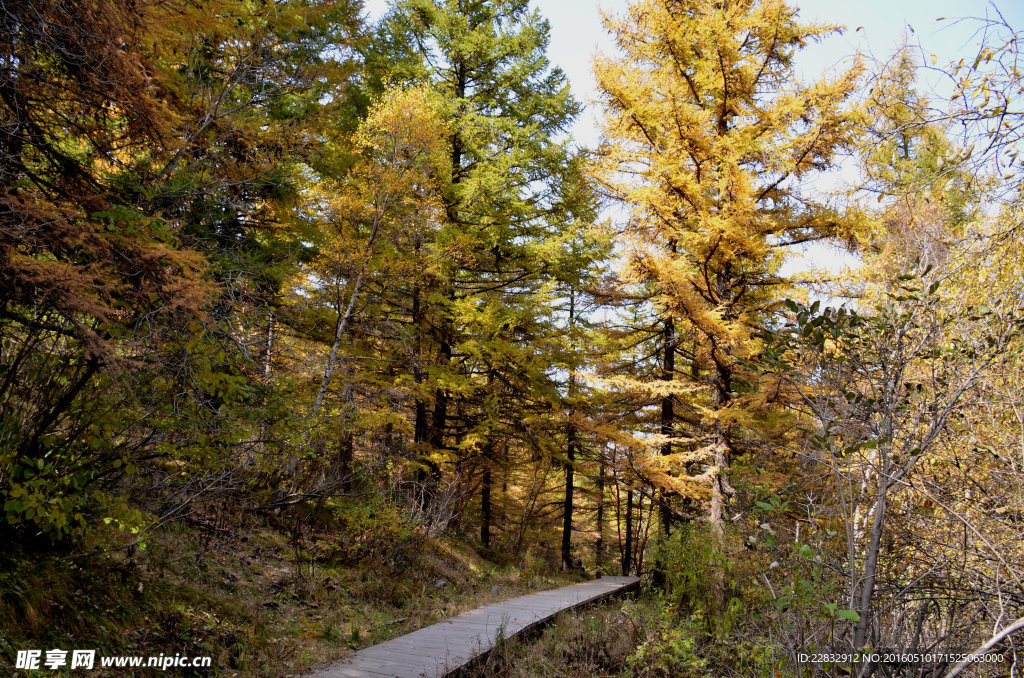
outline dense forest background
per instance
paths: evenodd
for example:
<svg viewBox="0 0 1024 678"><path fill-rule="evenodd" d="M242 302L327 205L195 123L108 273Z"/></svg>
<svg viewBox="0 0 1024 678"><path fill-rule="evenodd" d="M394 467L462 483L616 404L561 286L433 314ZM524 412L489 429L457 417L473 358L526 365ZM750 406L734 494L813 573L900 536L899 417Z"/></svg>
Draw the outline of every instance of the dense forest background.
<svg viewBox="0 0 1024 678"><path fill-rule="evenodd" d="M994 7L969 23L976 39L965 54L923 55L908 45L807 82L793 72L800 49L838 34L841 27L807 23L783 0L642 0L604 22L618 49L594 60L603 123L601 144L583 148L569 133L580 108L562 71L546 57L550 26L526 0L395 0L379 22L365 20L360 0L75 0L0 0L0 568L0 650L64 643L124 652L183 647L216 657L214 674L281 675L512 588L599 573L647 575L644 594L572 642L594 648L534 674L682 676L958 675L956 660L902 668L801 663L799 652L965 652L986 644L1005 661L972 665L963 675L1019 674L1013 631L1024 627L1024 286L1024 176L1017 146L1024 129L1021 35ZM844 250L857 265L832 275L790 265L797 254L829 247ZM949 88L941 96L919 88L922 71ZM629 642L603 638L614 625Z"/></svg>

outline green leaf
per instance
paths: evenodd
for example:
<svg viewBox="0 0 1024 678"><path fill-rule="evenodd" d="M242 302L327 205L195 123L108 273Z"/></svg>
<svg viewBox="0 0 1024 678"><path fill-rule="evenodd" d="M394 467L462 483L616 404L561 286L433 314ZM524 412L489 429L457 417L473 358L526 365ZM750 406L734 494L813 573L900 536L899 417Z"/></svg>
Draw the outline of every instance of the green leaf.
<svg viewBox="0 0 1024 678"><path fill-rule="evenodd" d="M861 620L860 615L854 610L845 609L843 610L838 610L835 614L837 616L851 621L858 622Z"/></svg>

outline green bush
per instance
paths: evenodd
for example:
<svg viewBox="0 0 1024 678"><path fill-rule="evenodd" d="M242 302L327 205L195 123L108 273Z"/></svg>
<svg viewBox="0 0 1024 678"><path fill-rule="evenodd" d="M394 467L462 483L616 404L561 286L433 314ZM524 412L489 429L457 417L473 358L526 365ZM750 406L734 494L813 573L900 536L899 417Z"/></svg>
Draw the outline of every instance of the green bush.
<svg viewBox="0 0 1024 678"><path fill-rule="evenodd" d="M655 552L655 565L663 572L665 580L665 595L670 605L685 615L695 614L709 621L709 626L720 627L724 625L730 629L734 626L736 604L732 602L736 588L734 574L737 561L726 553L731 550L731 536L727 534L715 534L708 524L686 524L676 529L671 537L659 544Z"/></svg>
<svg viewBox="0 0 1024 678"><path fill-rule="evenodd" d="M331 562L353 565L369 561L383 562L396 566L404 565L420 548L425 538L414 517L402 508L382 498L373 498L359 503L340 503L329 506L331 524L337 536L330 540L321 540L316 543L316 551L321 559Z"/></svg>
<svg viewBox="0 0 1024 678"><path fill-rule="evenodd" d="M627 660L630 676L645 677L687 678L707 675L708 660L701 656L696 646L697 640L702 634L700 629L702 617L699 613L687 619L680 619L677 609L662 598L657 601L657 614L646 631L646 637Z"/></svg>

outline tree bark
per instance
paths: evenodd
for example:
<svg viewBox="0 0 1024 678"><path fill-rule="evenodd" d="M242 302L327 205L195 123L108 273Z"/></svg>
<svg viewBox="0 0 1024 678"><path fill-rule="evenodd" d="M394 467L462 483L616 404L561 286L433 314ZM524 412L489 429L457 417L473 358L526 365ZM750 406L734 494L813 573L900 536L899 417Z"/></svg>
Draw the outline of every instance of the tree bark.
<svg viewBox="0 0 1024 678"><path fill-rule="evenodd" d="M718 470L713 480L712 493L709 521L717 531L721 531L724 517L727 498L735 493L728 479L728 474L730 463L730 452L731 442L728 429L718 420L714 425L714 463ZM731 384L731 374L726 366L720 365L716 371L716 389L715 400L716 410L720 412L727 406L730 400Z"/></svg>
<svg viewBox="0 0 1024 678"><path fill-rule="evenodd" d="M676 336L674 320L670 315L664 321L662 343L663 347L662 366L662 381L673 382L675 372ZM661 398L660 434L670 438L674 433L674 396L671 392ZM668 502L668 498L664 490L659 490L659 504L662 533L663 538L668 537L671 531L672 523L672 517ZM667 456L672 454L672 444L670 440L666 440L661 447L661 455ZM676 244L674 240L669 242L670 250L674 253L676 249Z"/></svg>
<svg viewBox="0 0 1024 678"><path fill-rule="evenodd" d="M596 486L597 499L596 518L597 539L595 545L595 564L599 570L602 563L602 556L604 547L603 540L605 485L605 469L603 458L600 463Z"/></svg>
<svg viewBox="0 0 1024 678"><path fill-rule="evenodd" d="M562 571L568 571L573 569L571 554L572 528L574 501L574 468L576 445L576 429L571 420L566 429L566 448L565 481L561 551ZM575 289L570 286L569 295L569 314L568 318L570 346L575 347ZM570 370L567 387L568 414L571 418L574 414L575 378L575 372Z"/></svg>
<svg viewBox="0 0 1024 678"><path fill-rule="evenodd" d="M426 435L426 442L429 447L429 452L435 452L444 448L445 434L449 396L446 390L442 386L435 389L434 405ZM437 463L428 458L424 460L425 468L421 468L419 475L422 490L423 506L427 508L432 502L435 489L440 473L440 469ZM444 367L450 364L452 349L447 336L442 339L439 349L438 363Z"/></svg>
<svg viewBox="0 0 1024 678"><path fill-rule="evenodd" d="M1006 637L1019 630L1024 628L1024 617L1022 617L992 636L991 638L971 652L969 658L965 659L956 665L946 674L944 678L955 678L974 663L974 657L981 657L988 653L1001 643Z"/></svg>
<svg viewBox="0 0 1024 678"><path fill-rule="evenodd" d="M337 462L337 477L341 480L343 489L347 489L349 485L349 480L352 470L354 447L354 435L352 429L353 419L355 412L353 379L354 375L354 368L349 364L345 369L346 379L343 391L343 398L345 405L345 415L342 419L343 428L339 442Z"/></svg>
<svg viewBox="0 0 1024 678"><path fill-rule="evenodd" d="M565 487L563 509L563 523L561 549L562 571L568 571L573 569L571 554L572 520L573 516L574 470L576 439L575 427L571 423L567 428L567 443L566 452L567 460L565 466Z"/></svg>
<svg viewBox="0 0 1024 678"><path fill-rule="evenodd" d="M490 549L491 509L491 471L489 465L484 467L481 492L482 511L481 524L481 544L486 549Z"/></svg>
<svg viewBox="0 0 1024 678"><path fill-rule="evenodd" d="M275 319L273 313L271 313L268 320L265 343L264 364L264 379L269 380L272 372L273 362L273 352L274 330Z"/></svg>
<svg viewBox="0 0 1024 678"><path fill-rule="evenodd" d="M887 496L889 489L888 475L891 471L887 464L879 478L879 484L868 547L865 557L865 561L859 596L859 600L855 600L856 610L860 618L854 625L854 650L862 650L867 642L867 636L871 621L870 612L877 574L877 567L885 521L887 509Z"/></svg>
<svg viewBox="0 0 1024 678"><path fill-rule="evenodd" d="M676 340L674 319L669 317L664 320L662 335L662 380L670 382L674 379L675 367ZM668 493L663 489L658 489L656 495L652 496L658 503L661 532L660 537L663 542L669 537L672 527L672 518ZM660 434L667 437L674 435L674 394L668 393L661 398ZM653 574L654 585L663 589L667 584L666 574L660 564L655 567ZM661 444L661 456L671 455L673 447L670 439ZM674 252L675 248L674 242L669 244Z"/></svg>
<svg viewBox="0 0 1024 678"><path fill-rule="evenodd" d="M721 533L725 514L725 506L728 497L734 493L728 479L731 443L729 430L719 420L715 421L713 442L715 452L714 463L718 470L713 481L709 521L717 532ZM732 384L731 357L727 348L719 346L719 338L712 336L712 360L715 366L714 389L714 403L716 413L721 413L728 405L731 400ZM719 302L727 306L725 316L729 319L733 314L730 300L732 275L728 264L718 272L715 289Z"/></svg>
<svg viewBox="0 0 1024 678"><path fill-rule="evenodd" d="M625 518L625 536L622 560L622 570L623 576L629 576L631 569L633 557L633 527L632 523L633 503L633 491L628 489L626 495Z"/></svg>
<svg viewBox="0 0 1024 678"><path fill-rule="evenodd" d="M333 373L341 343L352 315L370 258L377 231L377 225L375 224L371 238L367 245L367 255L355 280L346 306L343 312L339 303L339 314L335 330L334 339L318 392L312 410L314 415L320 410Z"/></svg>

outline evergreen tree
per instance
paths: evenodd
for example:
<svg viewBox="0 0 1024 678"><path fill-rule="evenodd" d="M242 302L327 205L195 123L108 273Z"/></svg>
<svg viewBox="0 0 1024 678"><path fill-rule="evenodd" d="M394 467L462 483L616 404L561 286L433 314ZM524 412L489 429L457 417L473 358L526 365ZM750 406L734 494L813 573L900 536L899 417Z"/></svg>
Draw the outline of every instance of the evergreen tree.
<svg viewBox="0 0 1024 678"><path fill-rule="evenodd" d="M623 56L598 58L596 70L606 112L605 137L594 172L609 193L632 209L623 241L634 280L656 286L655 302L662 314L662 383L657 387L662 395L661 432L667 436L664 449L703 473L711 483L710 520L720 525L732 490L727 476L732 456L749 450L749 430L766 404L744 362L757 354L758 337L787 281L778 275L779 265L794 245L846 235L844 215L809 196L806 179L829 166L837 152L849 143L851 130L842 105L854 88L858 68L833 79L806 85L793 80L792 59L798 48L836 31L835 27L799 24L796 9L779 0L690 0L683 2L642 1L632 5L624 17L605 20ZM682 399L700 415L695 427L674 428L675 403ZM679 362L680 337L689 337L694 349ZM689 440L685 453L672 441Z"/></svg>
<svg viewBox="0 0 1024 678"><path fill-rule="evenodd" d="M263 358L269 306L283 275L282 233L293 191L297 150L326 93L352 73L343 51L323 52L360 23L353 3L342 1L276 3L217 1L172 5L164 3L50 2L43 0L5 6L0 47L7 70L0 92L0 114L6 131L0 140L0 360L5 372L0 395L0 494L22 497L5 503L9 523L37 528L50 537L65 537L101 520L136 529L145 518L127 502L140 471L158 473L163 480L148 490L174 512L206 474L252 458L252 425L274 409L276 400L264 380ZM160 471L165 459L176 466L173 474Z"/></svg>
<svg viewBox="0 0 1024 678"><path fill-rule="evenodd" d="M493 456L496 433L537 447L540 423L558 392L552 381L550 350L538 347L554 330L549 281L575 276L590 263L585 259L568 262L558 249L592 217L591 201L567 138L567 127L578 111L563 73L546 60L549 25L522 0L485 2L410 0L397 3L380 28L389 46L400 51L393 61L401 65L393 77L426 80L448 103L450 169L442 189L444 220L425 247L442 254L438 268L410 292L418 317L411 324L427 334L416 341L431 345L429 367L416 380L421 384L414 415L415 442L424 450L428 475L437 476L439 462ZM521 411L524 406L541 419Z"/></svg>

